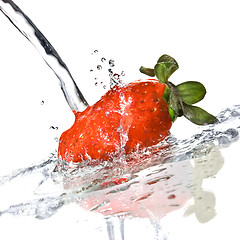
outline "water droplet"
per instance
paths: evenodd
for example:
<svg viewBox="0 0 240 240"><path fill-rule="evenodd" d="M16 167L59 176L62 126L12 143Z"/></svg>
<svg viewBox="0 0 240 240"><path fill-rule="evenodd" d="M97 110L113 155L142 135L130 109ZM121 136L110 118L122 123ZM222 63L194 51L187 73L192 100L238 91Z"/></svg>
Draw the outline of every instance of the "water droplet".
<svg viewBox="0 0 240 240"><path fill-rule="evenodd" d="M98 84L98 82L95 82L95 86L99 85Z"/></svg>
<svg viewBox="0 0 240 240"><path fill-rule="evenodd" d="M237 130L232 128L230 128L224 132L226 134L232 139L238 138L239 134Z"/></svg>
<svg viewBox="0 0 240 240"><path fill-rule="evenodd" d="M106 58L102 57L101 60L103 62L107 61L106 60Z"/></svg>
<svg viewBox="0 0 240 240"><path fill-rule="evenodd" d="M111 82L117 84L119 79L119 75L115 73L116 74L113 74L110 80Z"/></svg>
<svg viewBox="0 0 240 240"><path fill-rule="evenodd" d="M103 88L106 89L106 85L104 85Z"/></svg>
<svg viewBox="0 0 240 240"><path fill-rule="evenodd" d="M110 59L109 62L110 67L114 67L115 65L115 63L113 59Z"/></svg>
<svg viewBox="0 0 240 240"><path fill-rule="evenodd" d="M97 65L97 69L100 70L102 69L102 66L101 65Z"/></svg>
<svg viewBox="0 0 240 240"><path fill-rule="evenodd" d="M125 76L125 72L123 70L121 73L121 76Z"/></svg>
<svg viewBox="0 0 240 240"><path fill-rule="evenodd" d="M110 86L111 88L116 85L118 86L122 86L122 82L120 78L120 75L116 73L113 74L113 72L110 76Z"/></svg>
<svg viewBox="0 0 240 240"><path fill-rule="evenodd" d="M226 146L230 145L230 141L229 141L228 137L224 136L220 136L219 138L218 136L218 144L221 146Z"/></svg>
<svg viewBox="0 0 240 240"><path fill-rule="evenodd" d="M45 105L43 104L45 103L42 99L41 104L41 105Z"/></svg>
<svg viewBox="0 0 240 240"><path fill-rule="evenodd" d="M91 54L93 55L94 54L98 53L98 50L94 50Z"/></svg>
<svg viewBox="0 0 240 240"><path fill-rule="evenodd" d="M115 80L119 80L120 75L116 73L113 75L113 77Z"/></svg>
<svg viewBox="0 0 240 240"><path fill-rule="evenodd" d="M93 69L91 69L90 72L93 72Z"/></svg>
<svg viewBox="0 0 240 240"><path fill-rule="evenodd" d="M58 130L58 127L51 126L49 129Z"/></svg>

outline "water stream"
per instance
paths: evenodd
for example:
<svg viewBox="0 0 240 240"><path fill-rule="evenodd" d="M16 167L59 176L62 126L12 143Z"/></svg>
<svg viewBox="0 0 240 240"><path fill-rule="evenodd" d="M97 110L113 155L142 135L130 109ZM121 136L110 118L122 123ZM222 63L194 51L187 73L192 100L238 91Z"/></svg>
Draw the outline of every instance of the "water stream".
<svg viewBox="0 0 240 240"><path fill-rule="evenodd" d="M188 202L192 202L191 207L186 212L186 216L194 212L199 222L207 222L216 216L214 193L206 191L202 187L203 180L215 176L225 163L220 149L229 147L233 143L238 141L240 128L240 105L234 105L221 111L217 117L219 121L215 124L200 128L190 137L184 139L176 134L168 137L162 145L162 150L148 149L142 152L133 153L134 160L132 164L126 164L120 159L93 167L85 165L77 165L63 162L57 158L57 151L53 149L50 157L36 164L22 169L18 169L8 175L0 177L0 192L1 198L0 217L9 214L15 216L28 216L43 220L48 219L58 214L64 207L74 204L89 212L100 213L105 221L109 239L124 239L126 223L127 219L137 217L150 219L155 232L155 239L166 239L165 233L161 233L159 221L169 213L180 209ZM0 0L0 10L23 35L35 46L48 65L54 72L58 78L65 97L71 109L76 111L85 109L88 104L77 86L66 65L53 47L28 17L11 0ZM114 78L110 79L113 84Z"/></svg>
<svg viewBox="0 0 240 240"><path fill-rule="evenodd" d="M30 41L40 54L43 58L46 63L52 70L59 80L61 88L67 102L72 110L78 111L82 111L89 105L76 84L68 68L52 45L26 14L11 0L0 0L0 10L19 31L24 37Z"/></svg>

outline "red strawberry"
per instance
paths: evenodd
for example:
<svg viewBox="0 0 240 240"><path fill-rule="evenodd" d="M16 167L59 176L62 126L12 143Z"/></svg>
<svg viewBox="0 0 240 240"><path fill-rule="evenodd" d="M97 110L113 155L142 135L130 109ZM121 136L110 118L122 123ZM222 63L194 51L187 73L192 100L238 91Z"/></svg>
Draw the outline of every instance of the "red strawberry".
<svg viewBox="0 0 240 240"><path fill-rule="evenodd" d="M97 103L89 107L83 112L77 112L75 122L71 128L63 133L60 139L59 148L59 156L67 161L80 162L88 159L107 160L124 153L128 154L137 148L140 149L157 144L160 141L167 136L172 123L168 110L168 106L166 101L161 97L164 91L165 85L155 80L148 80L146 81L138 81L127 85L123 87L115 87L107 92Z"/></svg>
<svg viewBox="0 0 240 240"><path fill-rule="evenodd" d="M109 90L96 104L88 107L84 112L75 112L75 122L72 127L61 135L58 152L60 157L67 161L80 162L84 160L97 160L102 161L111 159L122 154L128 154L136 150L155 145L165 138L168 134L173 121L178 117L183 115L192 122L201 125L215 122L216 118L202 109L192 105L202 99L205 95L206 91L203 85L197 82L186 82L176 86L167 80L178 67L177 61L168 55L162 55L153 69L141 67L140 71L150 76L157 76L158 80L137 81L121 87L116 86Z"/></svg>

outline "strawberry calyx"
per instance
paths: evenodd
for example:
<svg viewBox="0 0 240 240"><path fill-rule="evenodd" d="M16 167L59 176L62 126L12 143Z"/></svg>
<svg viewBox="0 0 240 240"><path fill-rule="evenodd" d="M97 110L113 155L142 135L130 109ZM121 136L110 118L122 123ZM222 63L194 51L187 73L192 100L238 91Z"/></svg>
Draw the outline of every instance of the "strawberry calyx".
<svg viewBox="0 0 240 240"><path fill-rule="evenodd" d="M159 82L165 84L165 89L163 94L163 98L165 99L168 104L169 110L169 114L173 122L179 117L183 116L195 124L199 125L203 125L212 124L218 121L217 118L203 109L192 104L197 103L203 99L206 93L206 89L202 83L194 81L189 81L176 85L168 80L173 73L179 68L178 64L175 59L168 55L164 54L158 60L154 68L149 68L141 67L140 72L147 75L152 77L156 76Z"/></svg>

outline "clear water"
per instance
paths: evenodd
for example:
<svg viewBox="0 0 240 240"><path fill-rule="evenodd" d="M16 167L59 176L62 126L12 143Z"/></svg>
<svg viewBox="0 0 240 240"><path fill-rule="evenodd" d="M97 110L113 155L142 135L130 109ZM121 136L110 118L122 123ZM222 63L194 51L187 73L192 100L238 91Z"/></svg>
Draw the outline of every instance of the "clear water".
<svg viewBox="0 0 240 240"><path fill-rule="evenodd" d="M135 157L136 161L132 164L126 164L118 159L113 163L105 163L105 165L93 167L72 165L61 162L57 159L55 150L48 159L24 169L19 169L8 175L0 177L0 193L6 201L1 207L0 215L8 214L26 216L32 216L38 219L46 219L51 217L63 207L75 202L79 207L92 212L98 212L105 216L109 223L111 217L139 217L153 219L160 219L167 214L181 208L190 200L198 199L205 194L201 186L203 179L214 177L222 167L224 162L220 149L228 147L239 138L240 122L240 104L226 109L218 114L219 123L206 127L198 133L187 139L181 139L175 136L171 136L165 141L166 148L151 155L148 151L142 153L136 153ZM215 216L214 205L210 211L199 213L199 221L204 222L208 221ZM115 179L127 178L128 182L117 185ZM201 198L202 203L212 205L209 201L204 202L204 198ZM22 192L26 194L18 194Z"/></svg>
<svg viewBox="0 0 240 240"><path fill-rule="evenodd" d="M31 20L13 1L9 0L0 0L0 10L10 21L19 31L31 43L35 47L46 63L52 70L59 80L61 88L65 98L69 105L71 109L77 111L82 111L89 105L78 87L75 82L67 66L63 61L55 49L42 33Z"/></svg>
<svg viewBox="0 0 240 240"><path fill-rule="evenodd" d="M50 157L38 163L23 169L18 169L8 175L0 177L0 193L1 197L0 216L12 215L33 217L40 220L46 220L57 215L65 208L73 204L90 213L99 213L104 219L109 239L126 239L125 230L129 223L129 219L149 219L153 231L154 239L168 239L159 224L160 220L168 214L183 208L189 201L194 203L185 213L186 216L194 212L199 222L207 222L216 216L214 194L203 189L202 184L204 179L212 178L220 171L224 162L221 152L221 148L228 148L233 143L238 141L240 128L240 105L234 105L220 112L217 117L219 122L209 126L198 128L190 137L184 138L176 133L172 135L163 143L161 151L152 148L134 154L132 163L126 163L125 159L116 159L112 162L107 162L94 167L66 163L61 161L57 157L57 151L53 149ZM66 65L51 45L26 15L11 1L0 1L0 9L29 41L36 47L46 62L59 78L64 95L72 110L82 110L88 105L82 94L76 85ZM104 88L116 83L121 84L120 77L126 73L117 74L112 70L115 65L114 60L102 57L100 62L95 68L90 70L94 74L107 66L110 77L110 82L104 82L99 78L93 77L95 84ZM23 25L19 24L23 18L28 19Z"/></svg>

